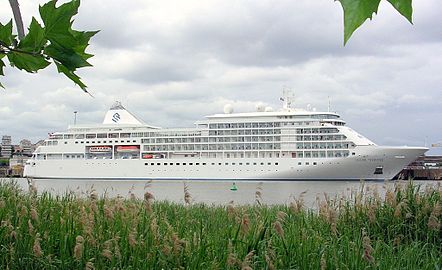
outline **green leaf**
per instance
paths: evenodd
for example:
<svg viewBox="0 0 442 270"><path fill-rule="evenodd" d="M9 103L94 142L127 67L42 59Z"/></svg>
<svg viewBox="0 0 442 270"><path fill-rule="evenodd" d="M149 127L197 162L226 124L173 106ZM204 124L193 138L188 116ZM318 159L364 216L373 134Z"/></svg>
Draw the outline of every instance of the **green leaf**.
<svg viewBox="0 0 442 270"><path fill-rule="evenodd" d="M18 48L19 48L26 51L37 53L41 52L42 48L46 44L47 40L45 37L45 30L41 26L36 20L34 16L30 25L28 34L21 40L18 46Z"/></svg>
<svg viewBox="0 0 442 270"><path fill-rule="evenodd" d="M92 57L93 55L85 52L86 48L88 47L90 38L91 38L100 31L79 31L71 30L72 33L76 40L77 40L78 44L75 48L75 51L79 54L86 60Z"/></svg>
<svg viewBox="0 0 442 270"><path fill-rule="evenodd" d="M402 15L411 23L413 23L412 20L412 0L388 0L395 9Z"/></svg>
<svg viewBox="0 0 442 270"><path fill-rule="evenodd" d="M26 70L27 72L34 73L41 69L43 69L47 67L50 63L51 62L46 61L44 57L41 55L33 55L26 53L14 51L9 53L8 52L7 56L11 64L21 70Z"/></svg>
<svg viewBox="0 0 442 270"><path fill-rule="evenodd" d="M55 7L56 1L51 1L44 5L40 7L40 14L44 23L45 27L45 33L47 38L53 43L55 43L60 46L68 47L72 48L76 45L76 41L74 37L70 31L72 24L72 17L78 13L78 8L81 2L77 0L73 0L58 7Z"/></svg>
<svg viewBox="0 0 442 270"><path fill-rule="evenodd" d="M372 19L373 13L377 13L378 8L379 6L380 0L339 0L343 8L344 12L344 45L345 45L355 30L364 23L368 19Z"/></svg>
<svg viewBox="0 0 442 270"><path fill-rule="evenodd" d="M5 66L5 65L3 61L4 60L1 60L5 55L4 54L0 54L0 74L2 76L4 76L4 72L3 69ZM0 87L4 89L5 88L0 81Z"/></svg>
<svg viewBox="0 0 442 270"><path fill-rule="evenodd" d="M82 82L81 83L80 77L60 63L59 64L56 60L55 63L57 67L59 73L63 73L64 74L81 88L84 92L88 93L87 89L86 91L87 86Z"/></svg>
<svg viewBox="0 0 442 270"><path fill-rule="evenodd" d="M48 56L58 61L68 69L72 71L75 71L77 67L78 68L82 67L91 66L82 56L76 53L73 49L60 46L54 44L50 44L52 45L47 46L44 51Z"/></svg>
<svg viewBox="0 0 442 270"><path fill-rule="evenodd" d="M379 5L381 0L338 0L341 4L343 8L344 12L344 45L345 45L355 30L359 27L368 19L372 19L373 13L377 13ZM412 24L412 0L387 0L392 6Z"/></svg>
<svg viewBox="0 0 442 270"><path fill-rule="evenodd" d="M5 62L4 64L3 60L1 60L5 55L4 54L0 54L0 74L2 76L4 76L4 72L3 69L5 66Z"/></svg>
<svg viewBox="0 0 442 270"><path fill-rule="evenodd" d="M7 46L11 46L12 42L15 37L16 36L12 35L12 20L11 20L5 25L4 25L0 23L0 41L3 43Z"/></svg>
<svg viewBox="0 0 442 270"><path fill-rule="evenodd" d="M57 7L56 7L55 2L50 2L40 7L40 13L46 29L45 33L50 43L45 49L44 53L58 61L58 65L62 65L70 71L74 71L78 68L90 66L92 65L86 61L93 56L85 52L91 37L95 35L98 31L88 31L84 32L80 31L76 31L71 28L72 24L72 17L77 14L80 1L74 0Z"/></svg>

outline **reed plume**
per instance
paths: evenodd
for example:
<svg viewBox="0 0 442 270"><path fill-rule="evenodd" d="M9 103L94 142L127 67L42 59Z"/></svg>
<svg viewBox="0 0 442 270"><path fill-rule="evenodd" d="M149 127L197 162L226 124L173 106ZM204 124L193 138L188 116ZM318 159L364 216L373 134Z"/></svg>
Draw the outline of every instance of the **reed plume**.
<svg viewBox="0 0 442 270"><path fill-rule="evenodd" d="M85 270L95 270L95 267L92 260L89 260L86 264L85 266Z"/></svg>
<svg viewBox="0 0 442 270"><path fill-rule="evenodd" d="M362 231L362 236L363 250L364 250L363 254L363 258L370 263L374 263L374 258L372 254L374 250L371 244L371 241L367 234L366 233L364 228Z"/></svg>
<svg viewBox="0 0 442 270"><path fill-rule="evenodd" d="M262 205L262 198L263 184L264 183L260 182L257 187L255 193L255 201L258 205Z"/></svg>
<svg viewBox="0 0 442 270"><path fill-rule="evenodd" d="M242 217L241 222L241 230L244 234L248 233L248 232L250 228L250 219L248 214L244 214Z"/></svg>
<svg viewBox="0 0 442 270"><path fill-rule="evenodd" d="M36 257L41 257L43 254L43 252L40 245L41 238L40 240L40 236L37 232L34 242L33 247L33 252Z"/></svg>
<svg viewBox="0 0 442 270"><path fill-rule="evenodd" d="M281 221L275 221L273 225L274 228L277 234L282 238L284 238L285 233L283 228L280 222Z"/></svg>
<svg viewBox="0 0 442 270"><path fill-rule="evenodd" d="M244 258L244 259L241 264L241 270L252 270L252 267L250 266L252 262L252 260L254 256L254 250L251 250Z"/></svg>
<svg viewBox="0 0 442 270"><path fill-rule="evenodd" d="M184 183L184 201L188 206L191 202L191 196L189 191L189 187L188 187L187 183Z"/></svg>
<svg viewBox="0 0 442 270"><path fill-rule="evenodd" d="M74 256L76 260L81 260L82 256L83 256L83 252L84 246L83 247L84 239L82 236L77 236L76 239L76 244L74 248Z"/></svg>
<svg viewBox="0 0 442 270"><path fill-rule="evenodd" d="M326 260L325 253L322 253L320 261L320 270L326 270L327 268L327 264Z"/></svg>

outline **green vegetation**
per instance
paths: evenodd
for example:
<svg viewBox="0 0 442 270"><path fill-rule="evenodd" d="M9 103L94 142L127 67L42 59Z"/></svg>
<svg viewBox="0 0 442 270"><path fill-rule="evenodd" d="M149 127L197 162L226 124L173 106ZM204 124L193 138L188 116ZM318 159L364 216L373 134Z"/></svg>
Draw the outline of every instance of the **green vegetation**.
<svg viewBox="0 0 442 270"><path fill-rule="evenodd" d="M9 166L9 159L0 158L0 166Z"/></svg>
<svg viewBox="0 0 442 270"><path fill-rule="evenodd" d="M441 220L442 190L440 186L423 190L412 184L397 184L395 188L385 190L385 199L381 198L377 190L362 189L348 198L326 198L318 201L318 210L305 210L302 197L287 206L262 206L260 196L261 190L256 190L257 202L254 206L209 206L201 204L192 204L188 189L184 188L184 204L175 204L168 202L154 202L152 193L146 192L143 200L136 199L130 192L128 199L118 198L98 198L93 190L81 198L73 193L58 197L45 192L39 196L32 185L29 192L22 191L14 184L3 182L0 186L0 263L3 269L235 269L439 269L442 265L442 243Z"/></svg>
<svg viewBox="0 0 442 270"><path fill-rule="evenodd" d="M344 14L344 46L350 38L354 31L358 28L368 19L372 19L373 14L377 14L381 0L338 0L341 4L343 8ZM412 0L386 0L404 17L412 24Z"/></svg>
<svg viewBox="0 0 442 270"><path fill-rule="evenodd" d="M18 4L11 4L14 11L18 11L18 13L14 13L18 28L18 38L13 33L12 19L6 25L0 24L0 75L4 77L4 72L5 62L1 59L6 56L11 66L31 73L35 73L51 64L50 59L55 64L59 73L62 73L79 86L86 92L86 86L75 73L78 68L90 66L92 65L86 61L93 56L85 51L88 45L90 38L95 35L98 31L78 31L72 29L73 17L78 13L78 9L80 4L80 0L73 0L56 7L56 1L50 1L39 8L41 19L43 26L33 17L26 36L24 33Z"/></svg>

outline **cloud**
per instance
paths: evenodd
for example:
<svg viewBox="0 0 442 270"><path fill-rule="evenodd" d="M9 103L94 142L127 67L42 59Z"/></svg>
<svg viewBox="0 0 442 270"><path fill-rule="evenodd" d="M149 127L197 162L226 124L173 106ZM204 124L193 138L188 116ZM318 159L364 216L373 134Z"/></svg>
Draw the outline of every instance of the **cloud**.
<svg viewBox="0 0 442 270"><path fill-rule="evenodd" d="M53 67L38 74L26 74L7 67L5 76L0 80L8 88L0 93L0 133L13 135L15 142L27 137L35 140L46 137L48 132L65 129L73 120L73 112L78 111L78 123L100 123L107 109L116 99L149 124L167 127L182 126L192 127L193 123L207 115L221 112L225 103L232 103L236 111L253 111L256 103L262 102L276 109L280 107L279 97L284 86L295 90L297 106L304 108L309 104L319 110L327 110L329 100L333 111L339 112L349 125L377 143L399 145L408 144L422 145L425 137L429 143L442 140L438 119L442 119L442 77L442 30L441 7L436 0L414 1L414 26L410 24L387 3L380 5L379 14L356 31L346 47L342 47L343 39L342 9L338 3L330 0L270 1L172 1L100 1L83 1L73 28L84 30L101 30L91 41L90 51L96 56L90 60L94 67L79 70L79 74L89 87L93 97L85 94ZM26 25L35 14L42 1L20 3ZM5 23L11 16L9 4L3 1L0 5L0 20Z"/></svg>

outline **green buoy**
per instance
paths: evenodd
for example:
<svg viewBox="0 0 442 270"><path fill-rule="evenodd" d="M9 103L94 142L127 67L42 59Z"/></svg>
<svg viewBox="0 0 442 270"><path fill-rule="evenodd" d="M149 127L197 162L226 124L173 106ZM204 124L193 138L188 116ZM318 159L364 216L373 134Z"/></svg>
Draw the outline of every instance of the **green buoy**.
<svg viewBox="0 0 442 270"><path fill-rule="evenodd" d="M237 191L238 189L235 183L236 182L233 182L232 187L229 189L232 191Z"/></svg>

